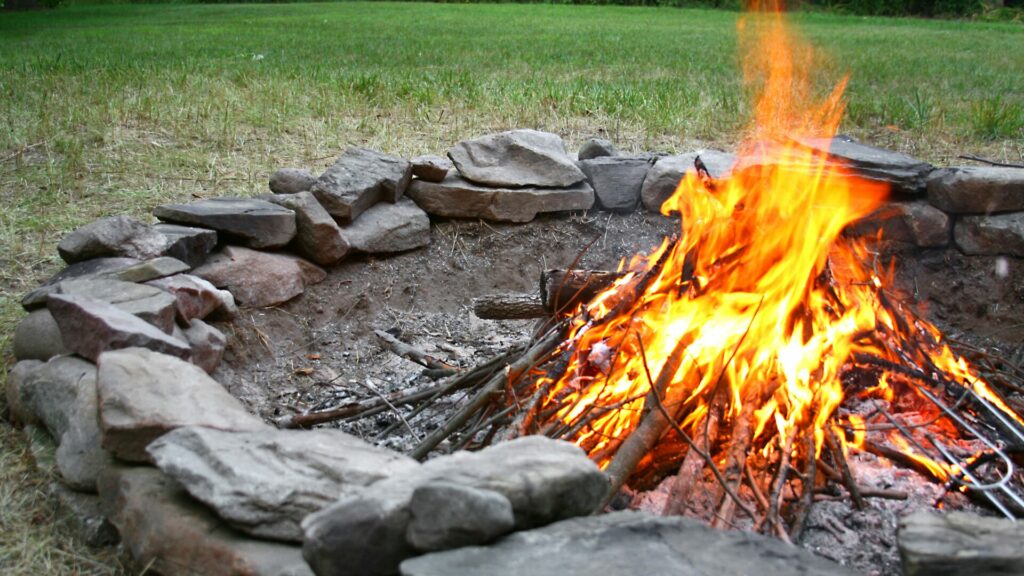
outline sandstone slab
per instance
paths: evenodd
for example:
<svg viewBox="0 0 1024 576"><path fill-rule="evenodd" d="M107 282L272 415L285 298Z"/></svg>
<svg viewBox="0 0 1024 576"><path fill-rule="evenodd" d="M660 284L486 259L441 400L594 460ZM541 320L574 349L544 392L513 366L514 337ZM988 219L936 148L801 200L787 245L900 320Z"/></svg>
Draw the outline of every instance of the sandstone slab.
<svg viewBox="0 0 1024 576"><path fill-rule="evenodd" d="M534 219L538 213L589 209L594 203L594 192L588 183L582 181L568 188L499 188L480 186L472 183L451 172L440 184L416 180L410 186L408 194L428 214L446 217L469 218L513 222L528 222Z"/></svg>
<svg viewBox="0 0 1024 576"><path fill-rule="evenodd" d="M935 206L947 212L961 214L981 214L1018 211L1024 210L1024 169L1000 167L960 167L939 169L932 173L927 182L928 199Z"/></svg>
<svg viewBox="0 0 1024 576"><path fill-rule="evenodd" d="M431 182L439 182L443 180L448 173L453 168L453 164L449 159L431 155L423 155L411 159L412 171L413 176L419 179Z"/></svg>
<svg viewBox="0 0 1024 576"><path fill-rule="evenodd" d="M898 528L898 542L905 576L951 576L965 574L976 576L1001 576L1011 574L1019 574L1024 566L1024 547L1020 546L1024 538L1024 526L1003 518L983 517L965 512L950 512L942 514L928 511L919 511L901 519Z"/></svg>
<svg viewBox="0 0 1024 576"><path fill-rule="evenodd" d="M340 232L352 250L372 254L400 252L426 246L430 241L430 221L426 213L413 201L406 198L394 204L381 203L364 212L358 219L343 228Z"/></svg>
<svg viewBox="0 0 1024 576"><path fill-rule="evenodd" d="M63 238L58 245L58 252L65 262L72 263L100 257L126 257L143 259L155 257L161 253L165 246L164 237L144 223L127 216L112 216L96 220L72 232Z"/></svg>
<svg viewBox="0 0 1024 576"><path fill-rule="evenodd" d="M73 295L55 294L49 297L48 307L60 329L62 340L68 348L87 359L94 360L104 351L133 347L143 347L186 359L191 355L187 344L170 336L151 324L111 304L91 298Z"/></svg>
<svg viewBox="0 0 1024 576"><path fill-rule="evenodd" d="M864 218L849 225L844 231L847 236L864 237L875 237L880 229L883 242L896 248L907 246L933 248L948 246L951 237L952 221L948 215L925 201L895 202L885 204Z"/></svg>
<svg viewBox="0 0 1024 576"><path fill-rule="evenodd" d="M584 180L585 176L566 153L562 139L556 134L526 129L520 129L493 134L460 142L450 149L448 154L463 178L477 184L502 188L531 187L548 187L552 188L569 187Z"/></svg>
<svg viewBox="0 0 1024 576"><path fill-rule="evenodd" d="M305 516L330 504L342 496L389 477L408 472L420 466L417 462L398 453L376 447L338 430L267 430L252 432L227 432L208 428L186 427L170 432L147 447L158 467L183 485L191 495L209 506L233 526L247 533L276 540L301 542L303 535L300 524Z"/></svg>
<svg viewBox="0 0 1024 576"><path fill-rule="evenodd" d="M613 156L603 156L581 161L580 166L594 190L598 207L607 211L625 213L633 212L640 202L641 190L646 176L652 164L649 158Z"/></svg>
<svg viewBox="0 0 1024 576"><path fill-rule="evenodd" d="M166 291L175 298L175 306L177 318L185 323L195 319L203 319L220 309L232 309L234 305L234 300L230 292L216 288L212 283L200 277L188 274L180 274L147 282L147 284Z"/></svg>
<svg viewBox="0 0 1024 576"><path fill-rule="evenodd" d="M606 139L596 138L590 138L582 145L578 152L578 160L583 161L601 157L613 157L618 155L618 151L612 142Z"/></svg>
<svg viewBox="0 0 1024 576"><path fill-rule="evenodd" d="M216 230L164 223L153 224L153 229L165 237L166 247L163 252L167 256L177 259L193 267L200 265L211 251L217 246L218 238Z"/></svg>
<svg viewBox="0 0 1024 576"><path fill-rule="evenodd" d="M295 236L296 230L295 216L292 211L267 201L249 198L229 198L225 197L203 200L186 204L171 204L159 206L153 210L154 215L164 221L210 228L227 237L241 240L249 248L276 248L285 246Z"/></svg>
<svg viewBox="0 0 1024 576"><path fill-rule="evenodd" d="M24 309L32 310L46 305L48 296L57 291L57 285L62 281L75 278L86 278L106 274L111 274L135 265L139 264L140 260L134 258L118 257L111 257L107 258L99 258L73 263L48 279L35 289L26 294L21 302Z"/></svg>
<svg viewBox="0 0 1024 576"><path fill-rule="evenodd" d="M849 168L863 178L886 184L894 193L920 195L926 193L928 177L935 167L925 162L904 154L859 143L845 136L838 136L830 139L801 139L799 142L815 150L827 153L831 160Z"/></svg>
<svg viewBox="0 0 1024 576"><path fill-rule="evenodd" d="M567 520L542 528L513 534L488 547L469 547L412 558L401 563L401 573L405 576L501 576L512 574L536 576L562 576L566 574L613 574L617 576L649 576L653 575L700 576L854 576L854 572L833 562L769 537L744 532L714 530L693 519L682 517L659 517L640 512L625 511L603 515Z"/></svg>
<svg viewBox="0 0 1024 576"><path fill-rule="evenodd" d="M271 201L294 211L296 215L297 233L295 241L301 255L320 265L329 265L338 262L348 254L350 246L334 219L321 205L312 193L304 191L288 195L278 195Z"/></svg>
<svg viewBox="0 0 1024 576"><path fill-rule="evenodd" d="M164 576L313 576L302 560L299 547L249 539L231 529L203 506L191 499L181 487L157 469L145 467L127 468L122 467L104 473L100 483L100 495L106 514L121 533L124 546L137 564Z"/></svg>
<svg viewBox="0 0 1024 576"><path fill-rule="evenodd" d="M308 169L294 168L282 168L274 172L271 176L269 182L269 187L272 192L276 194L294 194L302 192L309 191L316 182L316 178Z"/></svg>
<svg viewBox="0 0 1024 576"><path fill-rule="evenodd" d="M175 309L175 298L167 292L156 287L121 281L99 278L66 280L57 286L57 293L94 299L108 303L155 326L165 333L170 333L173 329Z"/></svg>
<svg viewBox="0 0 1024 576"><path fill-rule="evenodd" d="M211 378L199 367L174 357L141 348L130 348L106 353L99 357L97 383L103 447L121 459L134 462L146 462L149 458L144 449L150 442L170 431L183 426L204 426L224 430L259 430L267 427L260 419L252 415L215 380Z"/></svg>
<svg viewBox="0 0 1024 576"><path fill-rule="evenodd" d="M95 277L136 283L145 282L188 271L192 267L180 260L169 256L163 256L147 260L131 266L106 273L100 273Z"/></svg>
<svg viewBox="0 0 1024 576"><path fill-rule="evenodd" d="M13 350L15 358L19 360L35 359L45 361L55 356L70 353L70 349L64 345L59 327L48 309L38 309L33 311L17 325L13 338Z"/></svg>
<svg viewBox="0 0 1024 576"><path fill-rule="evenodd" d="M216 287L227 289L239 305L255 307L271 306L285 302L302 293L306 286L324 280L327 272L304 260L290 255L266 253L235 246L226 246L223 250L211 256L204 265L193 270L193 274L208 281Z"/></svg>
<svg viewBox="0 0 1024 576"><path fill-rule="evenodd" d="M422 485L413 492L409 506L411 518L406 534L406 541L419 551L436 551L486 543L513 530L515 521L511 502L501 494L496 492L443 481L437 481Z"/></svg>
<svg viewBox="0 0 1024 576"><path fill-rule="evenodd" d="M323 207L333 216L343 222L351 222L370 207L381 201L396 202L404 194L412 176L412 166L404 159L364 148L348 148L331 167L320 176L310 190Z"/></svg>
<svg viewBox="0 0 1024 576"><path fill-rule="evenodd" d="M970 255L1002 255L1018 257L1024 257L1024 213L1011 213L986 216L963 216L957 220L954 229L954 239L957 246L964 253Z"/></svg>
<svg viewBox="0 0 1024 576"><path fill-rule="evenodd" d="M647 173L641 188L641 199L645 208L654 212L661 212L661 206L674 192L686 173L692 171L696 171L695 162L698 157L707 169L712 178L722 178L729 174L736 162L736 157L729 153L713 150L697 152L659 158Z"/></svg>
<svg viewBox="0 0 1024 576"><path fill-rule="evenodd" d="M191 362L208 373L212 373L219 364L223 356L227 343L227 337L219 330L199 319L192 319L189 325L183 332L184 338L191 348Z"/></svg>

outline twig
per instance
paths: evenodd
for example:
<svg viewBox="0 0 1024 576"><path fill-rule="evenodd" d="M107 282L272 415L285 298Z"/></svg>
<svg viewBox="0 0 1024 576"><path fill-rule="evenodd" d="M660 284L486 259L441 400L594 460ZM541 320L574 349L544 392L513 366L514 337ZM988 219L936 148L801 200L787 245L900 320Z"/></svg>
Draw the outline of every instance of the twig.
<svg viewBox="0 0 1024 576"><path fill-rule="evenodd" d="M386 343L391 350L398 356L405 358L432 370L456 370L456 367L432 356L417 348L403 342L394 336L382 330L374 330L374 334Z"/></svg>
<svg viewBox="0 0 1024 576"><path fill-rule="evenodd" d="M790 530L790 537L795 541L799 541L808 519L814 502L814 487L816 479L816 463L817 459L815 453L816 449L814 427L808 427L805 443L805 455L807 462L803 480L803 485L799 511L795 516L795 520Z"/></svg>
<svg viewBox="0 0 1024 576"><path fill-rule="evenodd" d="M995 161L972 155L959 155L958 158L970 160L994 166L1013 168L1024 168L1024 165L1020 164L1006 163Z"/></svg>
<svg viewBox="0 0 1024 576"><path fill-rule="evenodd" d="M380 399L402 422L410 433L417 441L421 440L419 436L402 413L394 404L373 385L368 377L365 383L363 383L356 381L356 383L368 389Z"/></svg>
<svg viewBox="0 0 1024 576"><path fill-rule="evenodd" d="M856 509L862 510L866 507L859 489L854 479L847 460L834 431L830 428L826 433L825 437L829 448L837 465L844 484L852 499Z"/></svg>

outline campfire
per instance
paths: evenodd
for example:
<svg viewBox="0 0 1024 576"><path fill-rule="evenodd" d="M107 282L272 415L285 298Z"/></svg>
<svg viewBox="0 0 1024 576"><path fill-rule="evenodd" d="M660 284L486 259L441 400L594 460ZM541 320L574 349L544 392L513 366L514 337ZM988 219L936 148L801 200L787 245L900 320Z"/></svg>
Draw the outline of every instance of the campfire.
<svg viewBox="0 0 1024 576"><path fill-rule="evenodd" d="M844 79L821 104L811 105L807 48L790 35L774 2L741 22L740 31L748 54L746 78L760 87L752 128L739 149L739 162L727 176L714 179L698 158L661 211L681 218L680 231L650 253L637 255L613 274L569 270L541 280L550 318L528 349L511 352L507 371L494 374L470 403L418 447L420 457L460 429L462 446L490 442L503 422L506 436L539 434L569 440L583 448L613 479L606 503L610 503L624 484L642 488L674 474L664 513L696 515L718 527L744 526L788 540L798 538L816 495L843 490L859 509L867 496L892 496L861 488L846 461L851 450L867 450L916 470L1013 518L1024 506L1017 489L1021 480L1006 446L1024 442L1024 421L994 385L946 343L940 330L917 314L894 287L892 267L883 265L876 243L844 237L843 228L875 210L889 190L838 165L816 144L835 135L842 116Z"/></svg>

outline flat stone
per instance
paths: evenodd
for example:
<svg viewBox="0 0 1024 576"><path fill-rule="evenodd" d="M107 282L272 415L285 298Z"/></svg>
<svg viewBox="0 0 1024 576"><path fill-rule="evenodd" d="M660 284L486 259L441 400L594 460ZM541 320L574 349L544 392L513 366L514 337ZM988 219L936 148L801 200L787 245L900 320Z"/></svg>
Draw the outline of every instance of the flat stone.
<svg viewBox="0 0 1024 576"><path fill-rule="evenodd" d="M192 267L182 261L168 256L161 256L121 269L106 273L100 273L95 277L138 283L145 282L188 271Z"/></svg>
<svg viewBox="0 0 1024 576"><path fill-rule="evenodd" d="M650 159L646 158L613 156L603 156L581 161L580 166L594 190L598 207L606 211L628 213L635 210L640 201L642 185L652 164Z"/></svg>
<svg viewBox="0 0 1024 576"><path fill-rule="evenodd" d="M269 182L269 187L272 192L276 194L293 194L308 191L312 188L317 179L309 170L300 168L283 168L274 172L271 176Z"/></svg>
<svg viewBox="0 0 1024 576"><path fill-rule="evenodd" d="M580 182L569 188L495 188L476 185L451 172L440 184L417 180L411 183L408 194L417 204L429 214L446 217L469 218L481 218L487 220L515 222L528 222L534 219L538 213L589 209L594 203L594 191L587 182Z"/></svg>
<svg viewBox="0 0 1024 576"><path fill-rule="evenodd" d="M578 160L583 161L601 157L612 157L618 155L618 151L612 142L606 139L596 138L589 138L580 148L578 154Z"/></svg>
<svg viewBox="0 0 1024 576"><path fill-rule="evenodd" d="M1018 257L1024 257L1024 212L1020 213L999 214L987 216L965 216L958 218L954 227L954 239L957 246L964 253L970 255L1002 255Z"/></svg>
<svg viewBox="0 0 1024 576"><path fill-rule="evenodd" d="M976 214L1017 211L1024 211L1024 169L1000 167L958 167L939 169L932 173L927 182L928 199L935 206L947 212L961 214Z"/></svg>
<svg viewBox="0 0 1024 576"><path fill-rule="evenodd" d="M60 516L69 519L72 532L77 538L88 546L95 548L114 546L120 543L120 536L116 527L106 518L101 500L97 495L78 492L71 490L59 482L51 482L48 486L51 501L55 502L57 511Z"/></svg>
<svg viewBox="0 0 1024 576"><path fill-rule="evenodd" d="M563 140L556 134L526 129L520 129L498 133L460 142L450 149L448 154L463 178L480 185L504 188L529 187L543 187L558 188L571 186L584 180L585 176L566 153Z"/></svg>
<svg viewBox="0 0 1024 576"><path fill-rule="evenodd" d="M510 535L489 547L468 547L425 555L401 563L401 575L408 576L502 576L513 574L536 576L563 576L567 574L613 574L617 576L645 576L658 575L691 576L854 576L853 571L836 563L775 539L747 532L715 530L691 518L654 516L641 512L623 511L609 514L566 520L546 527Z"/></svg>
<svg viewBox="0 0 1024 576"><path fill-rule="evenodd" d="M430 243L430 223L428 215L412 200L405 198L394 204L381 203L371 208L365 212L355 221L341 229L341 234L353 250L372 254L401 252L424 246Z"/></svg>
<svg viewBox="0 0 1024 576"><path fill-rule="evenodd" d="M193 267L200 265L217 244L218 240L217 232L215 230L164 223L158 223L151 227L165 237L166 247L163 253L167 256L175 258Z"/></svg>
<svg viewBox="0 0 1024 576"><path fill-rule="evenodd" d="M949 512L940 514L928 511L918 511L900 519L897 533L904 574L908 576L951 576L967 574L974 576L1003 576L1011 574L1020 574L1024 563L1024 547L1020 546L1024 538L1024 525L1001 518L983 517L965 512Z"/></svg>
<svg viewBox="0 0 1024 576"><path fill-rule="evenodd" d="M831 159L850 169L863 178L886 184L896 193L919 195L926 193L928 176L935 169L932 165L904 154L859 143L848 137L838 136L830 139L800 139L799 142L819 151L827 152Z"/></svg>
<svg viewBox="0 0 1024 576"><path fill-rule="evenodd" d="M412 171L413 176L419 179L431 182L439 182L443 180L448 173L453 167L451 160L437 156L431 155L423 155L411 159Z"/></svg>
<svg viewBox="0 0 1024 576"><path fill-rule="evenodd" d="M312 193L306 191L287 195L278 195L271 201L294 211L296 215L297 235L295 240L301 255L320 265L331 265L343 259L349 252L349 244L333 218L321 205Z"/></svg>
<svg viewBox="0 0 1024 576"><path fill-rule="evenodd" d="M64 345L59 328L51 313L45 309L38 309L33 311L17 325L13 338L13 350L15 358L19 360L35 359L45 361L55 356L70 353L70 349Z"/></svg>
<svg viewBox="0 0 1024 576"><path fill-rule="evenodd" d="M334 502L339 497L386 478L408 472L420 466L417 462L399 453L375 447L339 430L266 430L254 432L226 432L208 428L186 427L170 432L148 446L148 451L160 469L181 483L191 495L209 506L234 527L256 536L283 541L302 542L303 535L300 524L305 516Z"/></svg>
<svg viewBox="0 0 1024 576"><path fill-rule="evenodd" d="M193 270L193 274L208 281L215 286L229 290L237 303L244 306L257 307L271 306L285 302L301 294L306 286L324 280L326 272L304 260L290 255L266 253L235 246L227 246L219 252L212 255L204 265Z"/></svg>
<svg viewBox="0 0 1024 576"><path fill-rule="evenodd" d="M849 225L844 231L844 235L858 237L876 237L881 229L883 243L897 249L906 246L928 248L944 247L950 243L952 222L946 213L934 207L926 201L914 201L912 202L894 202L885 204L867 216Z"/></svg>
<svg viewBox="0 0 1024 576"><path fill-rule="evenodd" d="M171 337L153 325L111 304L91 298L75 295L55 294L50 296L48 306L60 329L63 342L73 351L87 359L94 360L104 351L132 347L143 347L186 359L191 355L187 344Z"/></svg>
<svg viewBox="0 0 1024 576"><path fill-rule="evenodd" d="M75 263L70 265L54 275L23 297L22 306L27 310L32 310L46 305L49 294L57 291L56 286L62 281L74 278L86 278L96 276L105 273L112 273L139 264L140 260L134 258L113 257L109 258L98 258Z"/></svg>
<svg viewBox="0 0 1024 576"><path fill-rule="evenodd" d="M118 308L152 324L165 333L169 333L173 330L176 300L173 295L156 287L110 279L74 279L61 282L56 289L58 294L86 297L112 304Z"/></svg>
<svg viewBox="0 0 1024 576"><path fill-rule="evenodd" d="M695 161L699 157L704 164L712 178L723 178L729 174L736 162L736 157L731 154L715 150L703 151L659 158L648 172L644 180L641 191L641 199L645 208L653 212L661 212L662 204L673 194L686 173L692 171L696 172Z"/></svg>
<svg viewBox="0 0 1024 576"><path fill-rule="evenodd" d="M22 405L22 391L34 374L44 363L38 360L23 360L16 363L8 370L5 391L8 416L11 423L18 426L39 423L33 412Z"/></svg>
<svg viewBox="0 0 1024 576"><path fill-rule="evenodd" d="M188 328L183 331L184 338L191 348L191 362L201 368L209 374L213 372L222 359L227 343L227 338L222 332L199 319L192 319Z"/></svg>
<svg viewBox="0 0 1024 576"><path fill-rule="evenodd" d="M95 258L115 256L145 259L160 255L165 246L164 237L151 229L148 225L128 216L112 216L96 220L74 231L63 238L58 245L58 252L65 262L72 263Z"/></svg>
<svg viewBox="0 0 1024 576"><path fill-rule="evenodd" d="M186 323L194 319L203 319L220 309L231 309L234 305L234 300L230 292L216 288L212 283L200 277L188 274L180 274L147 282L147 285L155 287L170 293L175 299L175 306L177 317L181 322Z"/></svg>
<svg viewBox="0 0 1024 576"><path fill-rule="evenodd" d="M412 165L400 158L364 148L348 148L328 170L321 175L310 190L328 213L343 222L351 222L370 207L381 201L396 202L404 194L412 176Z"/></svg>
<svg viewBox="0 0 1024 576"><path fill-rule="evenodd" d="M157 469L145 467L121 467L104 473L100 483L100 495L106 514L122 535L123 544L137 565L164 576L313 576L302 560L299 547L250 539L234 531L204 507L190 498L183 488Z"/></svg>
<svg viewBox="0 0 1024 576"><path fill-rule="evenodd" d="M122 460L144 463L150 459L144 449L152 441L170 431L183 426L205 426L221 430L261 430L268 426L247 411L242 404L199 367L174 357L140 348L131 348L105 353L98 359L98 387L100 423L103 447Z"/></svg>
<svg viewBox="0 0 1024 576"><path fill-rule="evenodd" d="M486 543L513 530L515 523L511 502L500 493L442 481L436 481L420 486L413 492L409 507L411 518L406 535L407 542L419 551L436 551Z"/></svg>
<svg viewBox="0 0 1024 576"><path fill-rule="evenodd" d="M511 503L516 529L524 529L542 525L569 517L592 513L598 506L609 485L606 477L578 446L537 436L530 436L499 444L474 453L461 452L432 459L412 471L371 484L360 493L347 496L327 508L307 516L302 525L305 533L304 556L319 576L355 573L369 575L393 574L402 560L416 553L408 538L408 529L412 516L409 508L412 497L417 488L433 482L442 481L501 494Z"/></svg>
<svg viewBox="0 0 1024 576"><path fill-rule="evenodd" d="M154 215L162 220L182 224L189 224L214 229L220 234L241 240L249 248L277 248L285 246L295 236L296 230L295 216L292 211L264 200L248 198L214 198L185 204L171 204L159 206L153 210Z"/></svg>

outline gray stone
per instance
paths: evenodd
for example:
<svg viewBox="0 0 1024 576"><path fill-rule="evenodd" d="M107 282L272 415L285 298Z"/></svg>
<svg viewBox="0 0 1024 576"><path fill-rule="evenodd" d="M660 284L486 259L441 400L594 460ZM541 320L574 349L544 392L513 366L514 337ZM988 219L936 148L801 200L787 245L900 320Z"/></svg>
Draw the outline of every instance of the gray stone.
<svg viewBox="0 0 1024 576"><path fill-rule="evenodd" d="M264 200L248 198L214 198L186 204L171 204L159 206L153 210L154 215L162 220L176 223L196 225L213 229L222 235L240 240L249 248L276 248L285 246L295 236L296 230L295 216L292 211Z"/></svg>
<svg viewBox="0 0 1024 576"><path fill-rule="evenodd" d="M488 547L469 547L412 558L402 563L400 572L405 576L505 576L512 574L535 576L563 576L567 574L609 574L617 576L649 576L653 575L702 576L854 576L854 571L809 552L769 537L745 532L715 530L689 517L660 517L633 511L623 511L604 515L566 520L543 528L513 534Z"/></svg>
<svg viewBox="0 0 1024 576"><path fill-rule="evenodd" d="M193 274L208 281L215 286L229 290L237 303L244 306L257 307L271 306L285 302L302 293L306 286L324 280L327 272L304 260L290 255L265 253L234 246L226 246L223 250L211 256L204 265L193 270Z"/></svg>
<svg viewBox="0 0 1024 576"><path fill-rule="evenodd" d="M166 247L163 253L168 256L175 258L193 267L200 265L217 244L218 240L217 232L213 230L165 223L157 223L151 228L165 236Z"/></svg>
<svg viewBox="0 0 1024 576"><path fill-rule="evenodd" d="M95 299L73 295L55 294L50 296L48 306L60 329L63 342L76 353L93 361L104 351L139 346L187 359L191 353L187 344L171 337L153 325L111 304Z"/></svg>
<svg viewBox="0 0 1024 576"><path fill-rule="evenodd" d="M441 481L499 493L511 503L517 529L534 527L569 517L592 513L598 506L608 487L608 480L579 447L535 435L496 445L475 453L461 452L432 459L413 471L372 484L360 493L347 496L327 508L307 516L302 525L305 532L304 557L320 576L355 573L366 574L393 574L402 560L414 554L414 549L406 538L412 515L408 507L416 489L429 483Z"/></svg>
<svg viewBox="0 0 1024 576"><path fill-rule="evenodd" d="M375 447L339 430L269 430L254 432L225 432L208 428L188 427L172 431L149 445L148 451L159 468L183 485L191 495L209 506L234 527L251 534L271 539L300 542L303 536L300 524L305 516L330 504L339 497L386 478L411 471L419 466L417 462L398 453Z"/></svg>
<svg viewBox="0 0 1024 576"><path fill-rule="evenodd" d="M227 339L223 333L212 326L197 318L191 320L189 327L183 331L184 338L191 347L191 362L201 368L208 373L212 373L220 362L223 356L226 347Z"/></svg>
<svg viewBox="0 0 1024 576"><path fill-rule="evenodd" d="M176 299L171 294L156 287L115 280L96 278L74 279L61 282L57 287L57 294L79 296L103 301L152 324L165 333L169 333L173 330Z"/></svg>
<svg viewBox="0 0 1024 576"><path fill-rule="evenodd" d="M117 256L144 259L155 257L161 253L165 246L164 237L151 229L148 225L128 216L112 216L99 219L85 225L64 237L58 245L58 253L66 262L71 263L101 257Z"/></svg>
<svg viewBox="0 0 1024 576"><path fill-rule="evenodd" d="M38 420L33 413L22 405L23 390L35 373L44 363L37 360L23 360L18 362L8 370L5 389L8 417L13 425L26 425L38 423Z"/></svg>
<svg viewBox="0 0 1024 576"><path fill-rule="evenodd" d="M294 194L277 196L271 201L294 211L296 215L297 232L296 243L301 255L320 265L331 265L343 259L349 253L349 245L333 218L321 205L311 192L299 192Z"/></svg>
<svg viewBox="0 0 1024 576"><path fill-rule="evenodd" d="M1001 167L960 167L939 169L932 173L927 182L928 200L937 207L947 212L962 214L975 214L1017 211L1024 211L1024 169Z"/></svg>
<svg viewBox="0 0 1024 576"><path fill-rule="evenodd" d="M203 319L220 309L231 309L234 305L234 299L230 292L216 288L213 284L202 278L187 274L181 274L147 282L147 284L163 290L174 296L177 318L185 324L194 319Z"/></svg>
<svg viewBox="0 0 1024 576"><path fill-rule="evenodd" d="M462 177L477 184L501 188L532 187L568 187L582 181L585 176L566 153L562 139L556 134L526 129L520 129L498 133L460 142L450 149L448 153Z"/></svg>
<svg viewBox="0 0 1024 576"><path fill-rule="evenodd" d="M599 138L589 138L580 148L578 154L578 160L583 161L601 157L612 157L618 155L618 151L612 142L608 140Z"/></svg>
<svg viewBox="0 0 1024 576"><path fill-rule="evenodd" d="M886 203L867 216L849 225L844 231L847 236L860 237L876 237L881 229L883 243L897 249L907 246L929 248L943 247L949 245L951 234L951 220L947 214L925 201Z"/></svg>
<svg viewBox="0 0 1024 576"><path fill-rule="evenodd" d="M644 180L641 191L641 199L644 207L653 212L661 212L662 205L674 192L686 173L690 171L696 171L695 161L699 157L707 169L709 174L713 178L723 178L729 174L736 162L736 157L731 154L715 150L708 150L673 156L669 156L658 159L648 172Z"/></svg>
<svg viewBox="0 0 1024 576"><path fill-rule="evenodd" d="M848 137L837 136L830 139L815 138L809 139L800 139L799 142L819 151L828 153L830 160L848 168L863 178L886 184L895 193L919 195L926 192L928 175L935 169L932 165L904 154L878 148L859 143Z"/></svg>
<svg viewBox="0 0 1024 576"><path fill-rule="evenodd" d="M954 239L957 246L964 253L970 255L1000 255L1024 257L1024 212L984 216L963 216L958 219L954 227Z"/></svg>
<svg viewBox="0 0 1024 576"><path fill-rule="evenodd" d="M411 518L406 535L407 542L421 552L442 550L486 543L513 530L515 523L512 506L508 499L496 492L442 481L437 481L420 486L413 492L409 507Z"/></svg>
<svg viewBox="0 0 1024 576"><path fill-rule="evenodd" d="M646 176L651 166L651 160L645 158L629 157L603 156L594 159L582 160L580 166L594 190L598 207L607 211L626 213L634 211L640 202L641 190Z"/></svg>
<svg viewBox="0 0 1024 576"><path fill-rule="evenodd" d="M121 533L124 546L137 565L164 576L313 576L308 566L304 564L298 547L249 539L231 529L204 507L190 498L180 486L157 469L145 467L123 467L108 471L101 477L100 495L105 513Z"/></svg>
<svg viewBox="0 0 1024 576"><path fill-rule="evenodd" d="M417 180L411 183L408 194L426 213L446 217L470 218L514 222L528 222L534 219L538 213L589 209L594 203L594 190L585 182L580 182L569 188L495 188L480 186L463 179L452 171L440 184Z"/></svg>
<svg viewBox="0 0 1024 576"><path fill-rule="evenodd" d="M25 295L22 300L22 306L27 310L32 310L39 307L45 306L49 295L57 291L56 286L62 281L74 278L86 278L96 276L105 273L112 273L139 264L140 260L134 258L113 257L109 258L100 258L73 263L44 282L37 288Z"/></svg>
<svg viewBox="0 0 1024 576"><path fill-rule="evenodd" d="M412 169L412 175L419 179L431 182L439 182L443 180L448 173L453 167L451 160L437 156L431 155L423 155L411 159Z"/></svg>
<svg viewBox="0 0 1024 576"><path fill-rule="evenodd" d="M31 359L40 360L47 360L55 356L70 353L70 349L64 345L59 328L51 313L45 309L38 309L33 311L17 325L13 338L13 351L16 359L21 360Z"/></svg>
<svg viewBox="0 0 1024 576"><path fill-rule="evenodd" d="M269 182L269 187L272 192L276 194L294 194L310 190L316 181L316 177L307 169L295 168L283 168L274 172L271 176Z"/></svg>
<svg viewBox="0 0 1024 576"><path fill-rule="evenodd" d="M95 548L114 546L120 543L120 536L117 529L105 516L102 503L97 495L72 491L59 482L53 482L48 485L51 500L56 503L56 509L59 515L68 519L74 535L88 546Z"/></svg>
<svg viewBox="0 0 1024 576"><path fill-rule="evenodd" d="M898 543L903 564L903 571L906 576L951 576L967 574L974 576L1003 576L1011 574L1021 574L1024 567L1024 547L1020 546L1024 538L1024 525L1003 518L983 517L966 512L937 513L928 511L919 511L902 518L898 528Z"/></svg>
<svg viewBox="0 0 1024 576"><path fill-rule="evenodd" d="M400 252L424 246L430 243L430 221L426 213L411 200L405 198L394 204L381 203L371 208L365 212L355 221L341 229L341 233L353 250L370 254Z"/></svg>
<svg viewBox="0 0 1024 576"><path fill-rule="evenodd" d="M140 348L131 348L102 354L98 362L98 388L100 423L103 447L122 460L144 462L150 460L144 449L152 441L170 431L183 426L205 426L221 430L262 430L268 426L247 411L240 402L200 368L177 358Z"/></svg>
<svg viewBox="0 0 1024 576"><path fill-rule="evenodd" d="M412 176L412 167L408 162L400 158L364 148L349 148L328 170L321 175L310 190L328 213L344 222L351 222L368 208L381 201L396 202L404 194Z"/></svg>
<svg viewBox="0 0 1024 576"><path fill-rule="evenodd" d="M188 271L191 267L183 261L167 256L161 256L121 269L96 275L97 277L136 283L144 282Z"/></svg>
<svg viewBox="0 0 1024 576"><path fill-rule="evenodd" d="M76 398L69 414L68 428L59 439L59 445L56 452L56 464L64 483L73 490L84 492L95 493L97 488L97 480L100 474L114 463L112 456L101 448L101 436L98 417L98 402L96 384L96 368L90 365L91 369L90 373L79 381Z"/></svg>

